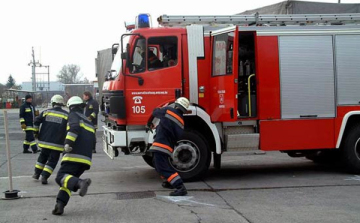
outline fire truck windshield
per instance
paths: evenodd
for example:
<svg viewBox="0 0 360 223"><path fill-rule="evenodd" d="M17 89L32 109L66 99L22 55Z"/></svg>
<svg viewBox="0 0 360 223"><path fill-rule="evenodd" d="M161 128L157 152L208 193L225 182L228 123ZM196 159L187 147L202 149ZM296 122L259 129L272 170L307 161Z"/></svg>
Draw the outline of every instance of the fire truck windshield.
<svg viewBox="0 0 360 223"><path fill-rule="evenodd" d="M145 40L143 41L139 41L144 39L140 36L142 35L136 34L123 34L121 38L121 56L120 60L126 60L126 67L129 68L131 73L134 73L132 69L132 67L139 67L143 64L142 59L143 58L142 53L144 51L145 47ZM126 74L124 67L119 67L119 71L121 69L123 75L135 78L139 79L138 80L139 85L143 85L144 79L141 77L130 74ZM130 46L129 42L133 42L134 38L137 39L136 42L135 49L131 50L130 51ZM131 52L133 52L133 57L130 56Z"/></svg>

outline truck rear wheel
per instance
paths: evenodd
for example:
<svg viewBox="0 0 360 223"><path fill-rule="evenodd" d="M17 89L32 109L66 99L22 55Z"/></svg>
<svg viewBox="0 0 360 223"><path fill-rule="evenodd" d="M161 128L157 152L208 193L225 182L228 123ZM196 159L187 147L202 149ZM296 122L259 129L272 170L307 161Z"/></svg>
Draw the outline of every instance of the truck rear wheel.
<svg viewBox="0 0 360 223"><path fill-rule="evenodd" d="M360 126L359 124L354 126L348 131L347 137L346 135L345 138L341 148L343 163L348 171L352 173L359 174L360 172Z"/></svg>
<svg viewBox="0 0 360 223"><path fill-rule="evenodd" d="M169 159L170 165L174 167L177 172L179 173L183 180L188 181L192 181L197 180L203 177L206 173L209 167L211 160L211 154L210 149L206 140L201 134L196 131L192 130L185 130L182 139L178 141L174 149L173 155L171 159Z"/></svg>

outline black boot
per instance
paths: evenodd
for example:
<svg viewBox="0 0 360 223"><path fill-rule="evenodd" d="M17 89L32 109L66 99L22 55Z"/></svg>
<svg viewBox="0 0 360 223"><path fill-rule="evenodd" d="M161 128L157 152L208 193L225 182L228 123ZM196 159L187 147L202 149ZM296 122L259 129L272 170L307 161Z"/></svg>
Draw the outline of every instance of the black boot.
<svg viewBox="0 0 360 223"><path fill-rule="evenodd" d="M91 183L91 179L87 179L89 178L83 180L79 180L78 187L80 190L79 195L83 197L84 196L87 194L88 187L89 187Z"/></svg>
<svg viewBox="0 0 360 223"><path fill-rule="evenodd" d="M33 179L38 180L40 176L40 174L34 173L34 175L32 177Z"/></svg>
<svg viewBox="0 0 360 223"><path fill-rule="evenodd" d="M31 151L27 150L23 150L23 153L26 154L33 153Z"/></svg>
<svg viewBox="0 0 360 223"><path fill-rule="evenodd" d="M42 184L44 185L48 184L48 181L46 177L42 176L41 175L41 179L40 179Z"/></svg>
<svg viewBox="0 0 360 223"><path fill-rule="evenodd" d="M167 181L165 181L162 183L162 187L168 189L174 189L174 187Z"/></svg>
<svg viewBox="0 0 360 223"><path fill-rule="evenodd" d="M182 185L181 185L175 188L177 189L169 194L171 196L183 196L187 195L187 190L184 185L183 183Z"/></svg>
<svg viewBox="0 0 360 223"><path fill-rule="evenodd" d="M57 204L55 206L54 210L52 212L53 215L62 215L64 213L64 209L65 205L61 202L57 202Z"/></svg>

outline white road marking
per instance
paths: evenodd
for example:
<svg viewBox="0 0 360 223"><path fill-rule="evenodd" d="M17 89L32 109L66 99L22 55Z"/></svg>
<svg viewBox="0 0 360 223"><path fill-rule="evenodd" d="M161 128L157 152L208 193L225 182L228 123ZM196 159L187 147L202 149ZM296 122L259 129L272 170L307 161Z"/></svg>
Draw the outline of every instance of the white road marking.
<svg viewBox="0 0 360 223"><path fill-rule="evenodd" d="M214 207L218 207L216 205L205 203L199 202L192 200L193 198L193 196L177 196L179 197L173 196L158 196L160 195L156 196L161 199L168 200L175 203L187 202L196 204L201 205Z"/></svg>
<svg viewBox="0 0 360 223"><path fill-rule="evenodd" d="M30 178L33 176L13 176L12 178L15 179L26 178ZM0 177L0 180L8 180L9 177Z"/></svg>
<svg viewBox="0 0 360 223"><path fill-rule="evenodd" d="M354 175L354 177L350 177L343 180L351 181L350 180L360 181L360 176L358 175Z"/></svg>
<svg viewBox="0 0 360 223"><path fill-rule="evenodd" d="M146 168L147 169L151 167L149 166L144 166L146 165L142 166L138 166L124 167L119 168L122 169L141 169Z"/></svg>

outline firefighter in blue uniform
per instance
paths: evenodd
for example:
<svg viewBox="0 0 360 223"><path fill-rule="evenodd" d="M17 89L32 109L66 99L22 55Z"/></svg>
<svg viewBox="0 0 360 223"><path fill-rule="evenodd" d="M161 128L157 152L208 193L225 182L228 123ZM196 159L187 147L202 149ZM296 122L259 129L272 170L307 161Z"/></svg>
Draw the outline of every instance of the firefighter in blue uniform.
<svg viewBox="0 0 360 223"><path fill-rule="evenodd" d="M35 132L34 125L34 121L36 114L37 116L38 111L34 111L36 110L32 104L32 96L30 95L26 95L25 99L25 103L20 107L19 119L20 118L21 127L26 134L25 136L25 140L23 144L23 153L32 153L29 151L29 147L31 147L33 153L36 153L38 150L34 136L34 130Z"/></svg>
<svg viewBox="0 0 360 223"><path fill-rule="evenodd" d="M93 124L95 128L96 131L97 127L98 117L99 109L99 105L97 101L93 98L91 93L87 91L83 93L83 99L86 103L86 108L85 106L84 114ZM93 152L96 153L96 140L95 138L94 149L93 147Z"/></svg>
<svg viewBox="0 0 360 223"><path fill-rule="evenodd" d="M35 118L34 126L35 128L35 135L38 140L38 145L41 149L41 152L35 165L35 172L33 176L34 179L39 179L40 175L42 184L48 184L48 179L54 170L57 164L61 154L64 149L64 144L66 133L66 129L68 117L68 112L62 109L61 107L64 106L64 98L60 95L54 95L51 99L51 103L53 108L43 111L39 116ZM40 124L41 126L40 133L39 130Z"/></svg>
<svg viewBox="0 0 360 223"><path fill-rule="evenodd" d="M52 212L55 215L60 215L64 213L64 208L67 204L70 198L72 190L74 192L79 191L79 195L84 196L87 194L88 187L91 183L91 179L82 179L78 178L85 172L83 171L90 169L92 156L92 146L95 141L95 129L93 125L83 114L83 109L85 105L80 97L74 96L68 100L67 105L69 107L70 111L68 118L67 132L64 149L64 154L61 162L61 166L56 177L56 182L60 185L60 190L57 196L56 206Z"/></svg>
<svg viewBox="0 0 360 223"><path fill-rule="evenodd" d="M148 128L153 128L152 119L156 118L160 119L160 123L156 128L156 135L153 143L148 152L153 152L153 162L156 170L164 181L162 185L165 188L171 189L175 188L175 191L171 192L169 196L184 196L188 193L186 189L181 178L174 168L169 164L169 159L172 155L174 147L176 143L181 137L183 133L184 127L183 113L185 113L189 106L189 100L183 97L179 97L175 102L175 108L169 106L162 108L156 108L153 112L152 117L147 125Z"/></svg>

